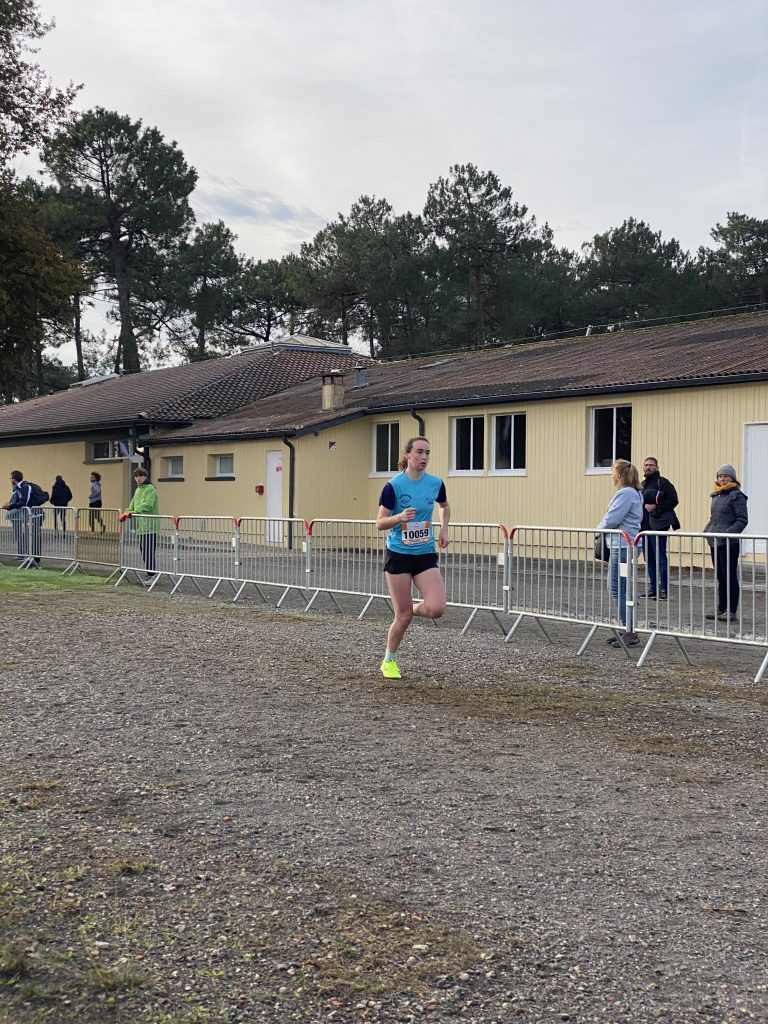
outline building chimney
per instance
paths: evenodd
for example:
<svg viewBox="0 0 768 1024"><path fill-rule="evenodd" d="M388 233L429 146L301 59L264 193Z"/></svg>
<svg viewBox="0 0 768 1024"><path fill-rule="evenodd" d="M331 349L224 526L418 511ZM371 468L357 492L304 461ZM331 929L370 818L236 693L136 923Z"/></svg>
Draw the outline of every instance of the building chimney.
<svg viewBox="0 0 768 1024"><path fill-rule="evenodd" d="M365 374L365 367L363 364L359 363L354 366L355 378L355 382L354 386L357 388L366 386L367 382Z"/></svg>
<svg viewBox="0 0 768 1024"><path fill-rule="evenodd" d="M343 385L344 374L342 370L338 369L333 369L322 375L322 410L333 410L343 408L344 404L344 383Z"/></svg>

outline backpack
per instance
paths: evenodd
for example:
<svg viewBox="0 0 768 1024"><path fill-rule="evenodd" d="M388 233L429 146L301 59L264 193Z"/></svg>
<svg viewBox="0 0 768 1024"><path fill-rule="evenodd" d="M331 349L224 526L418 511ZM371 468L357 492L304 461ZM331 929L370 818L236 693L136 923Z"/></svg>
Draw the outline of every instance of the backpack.
<svg viewBox="0 0 768 1024"><path fill-rule="evenodd" d="M39 485L30 481L27 481L30 488L29 502L28 503L29 507L39 506L49 501L49 493L41 488Z"/></svg>

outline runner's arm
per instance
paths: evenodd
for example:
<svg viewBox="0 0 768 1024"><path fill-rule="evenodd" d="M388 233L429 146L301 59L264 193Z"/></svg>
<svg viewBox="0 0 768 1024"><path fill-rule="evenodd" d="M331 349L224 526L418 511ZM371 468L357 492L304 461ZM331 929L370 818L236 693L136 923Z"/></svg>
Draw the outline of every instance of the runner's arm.
<svg viewBox="0 0 768 1024"><path fill-rule="evenodd" d="M415 509L411 507L405 509L401 512L393 515L391 510L380 504L376 520L376 528L379 530L388 530L399 524L413 519L415 515Z"/></svg>
<svg viewBox="0 0 768 1024"><path fill-rule="evenodd" d="M449 545L450 541L448 532L448 528L450 521L450 516L451 512L449 503L446 501L437 504L439 509L438 515L440 523L439 540L440 547L444 549Z"/></svg>

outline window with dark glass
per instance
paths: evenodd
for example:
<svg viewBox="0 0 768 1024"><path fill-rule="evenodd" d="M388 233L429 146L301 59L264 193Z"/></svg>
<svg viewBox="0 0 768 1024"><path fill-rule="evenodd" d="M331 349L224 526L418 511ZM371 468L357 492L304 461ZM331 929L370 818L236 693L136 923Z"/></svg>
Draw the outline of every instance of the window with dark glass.
<svg viewBox="0 0 768 1024"><path fill-rule="evenodd" d="M484 467L484 417L465 417L457 418L454 422L455 437L454 460L454 470L459 471L482 471Z"/></svg>
<svg viewBox="0 0 768 1024"><path fill-rule="evenodd" d="M526 417L524 413L501 415L494 417L494 456L493 469L497 471L510 470L524 470L526 466Z"/></svg>
<svg viewBox="0 0 768 1024"><path fill-rule="evenodd" d="M375 462L374 471L378 473L396 472L400 454L399 445L399 422L375 424Z"/></svg>
<svg viewBox="0 0 768 1024"><path fill-rule="evenodd" d="M632 412L631 406L593 408L592 468L609 468L617 458L631 460L631 434Z"/></svg>

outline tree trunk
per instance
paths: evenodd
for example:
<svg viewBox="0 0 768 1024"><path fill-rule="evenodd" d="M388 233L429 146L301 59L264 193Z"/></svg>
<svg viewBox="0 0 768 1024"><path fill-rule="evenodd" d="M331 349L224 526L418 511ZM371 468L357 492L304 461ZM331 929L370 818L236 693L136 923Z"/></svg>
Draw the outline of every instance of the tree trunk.
<svg viewBox="0 0 768 1024"><path fill-rule="evenodd" d="M86 379L82 347L81 305L81 297L79 292L75 292L73 297L74 301L74 341L76 349L76 356L78 380L82 381Z"/></svg>
<svg viewBox="0 0 768 1024"><path fill-rule="evenodd" d="M123 372L128 373L140 372L141 368L137 342L133 331L130 304L130 292L128 274L127 255L125 245L119 237L118 231L115 227L111 232L110 240L112 260L117 292L120 321L119 349L122 353Z"/></svg>
<svg viewBox="0 0 768 1024"><path fill-rule="evenodd" d="M482 347L484 339L484 309L482 287L482 267L479 260L473 264L476 313L475 342L475 347L479 348Z"/></svg>

